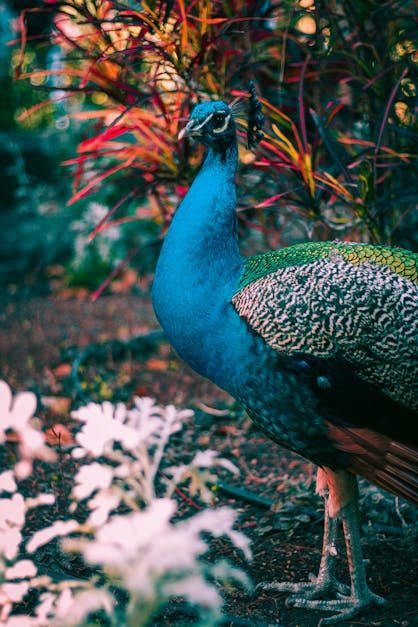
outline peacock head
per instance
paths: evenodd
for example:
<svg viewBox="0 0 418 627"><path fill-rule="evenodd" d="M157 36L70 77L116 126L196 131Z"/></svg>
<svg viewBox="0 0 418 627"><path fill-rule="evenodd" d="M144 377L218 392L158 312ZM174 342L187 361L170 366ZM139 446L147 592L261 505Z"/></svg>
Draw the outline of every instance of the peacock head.
<svg viewBox="0 0 418 627"><path fill-rule="evenodd" d="M191 114L188 123L179 133L178 138L181 139L185 136L196 136L204 145L222 150L234 141L236 136L235 126L231 110L223 101L212 101L203 103L196 105Z"/></svg>

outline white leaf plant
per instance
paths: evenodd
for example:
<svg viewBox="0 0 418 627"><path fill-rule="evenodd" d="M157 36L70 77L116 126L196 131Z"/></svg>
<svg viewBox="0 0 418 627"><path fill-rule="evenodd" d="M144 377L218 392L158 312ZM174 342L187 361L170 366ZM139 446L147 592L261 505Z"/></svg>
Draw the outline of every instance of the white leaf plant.
<svg viewBox="0 0 418 627"><path fill-rule="evenodd" d="M72 417L79 425L71 453L79 465L74 477L68 520L58 520L24 538L22 533L28 509L54 504L54 494L40 494L25 498L19 491L19 482L30 475L36 457L50 464L56 463L56 452L46 442L39 420L35 418L36 396L30 392L20 392L14 398L7 383L0 380L0 447L4 445L8 432L13 431L18 437L18 458L13 467L0 472L0 627L65 627L87 625L93 612L104 612L109 625L144 627L172 597L182 597L196 609L196 625L215 625L221 617L223 601L220 591L221 583L233 580L248 589L251 583L244 571L223 560L210 564L202 558L209 549L207 534L216 537L224 536L250 560L251 554L248 538L234 528L236 513L229 507L206 507L188 518L179 518L173 494L178 483L190 480L191 491L208 504L213 496L208 484L216 480L215 468L221 467L236 474L238 470L229 460L219 457L215 450L198 451L189 464L167 468L161 482L161 464L171 436L182 429L185 422L193 416L192 410L158 405L154 399L134 396L132 408L123 404L91 403L72 412ZM34 552L54 538L61 538L62 551L77 553L98 575L87 580L79 578L55 581L51 576L39 575ZM38 603L30 615L19 614L18 608L31 588L39 591ZM114 589L125 590L126 606L121 610L114 593ZM158 492L155 483L160 470Z"/></svg>

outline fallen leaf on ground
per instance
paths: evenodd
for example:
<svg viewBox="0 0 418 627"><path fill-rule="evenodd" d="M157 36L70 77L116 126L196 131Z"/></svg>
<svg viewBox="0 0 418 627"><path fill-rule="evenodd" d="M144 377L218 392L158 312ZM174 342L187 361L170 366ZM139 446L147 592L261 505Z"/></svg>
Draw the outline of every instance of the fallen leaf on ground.
<svg viewBox="0 0 418 627"><path fill-rule="evenodd" d="M71 445L75 443L75 441L72 436L72 435L66 426L59 423L49 428L45 432L45 437L48 444L52 446L60 445Z"/></svg>

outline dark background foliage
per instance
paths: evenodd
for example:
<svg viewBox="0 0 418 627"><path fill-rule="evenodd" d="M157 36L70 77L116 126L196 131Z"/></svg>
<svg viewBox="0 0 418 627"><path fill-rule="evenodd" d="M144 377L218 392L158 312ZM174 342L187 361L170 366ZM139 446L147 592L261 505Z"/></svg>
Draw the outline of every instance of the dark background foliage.
<svg viewBox="0 0 418 627"><path fill-rule="evenodd" d="M151 275L162 233L195 174L202 156L201 148L175 139L193 105L203 99L222 98L230 103L236 100L242 138L240 149L241 164L237 178L241 239L244 252L252 253L300 241L339 238L416 248L416 187L417 177L416 78L418 62L413 1L340 0L263 2L217 0L129 2L83 0L31 2L22 0L8 3L2 11L3 37L17 40L8 50L9 69L0 78L4 101L0 121L4 141L0 156L3 183L1 225L6 238L1 254L0 279L13 285L34 268L43 272L50 286L58 262L64 266L59 284L84 285L94 290L128 264L143 276ZM266 118L265 136L255 153L245 149L245 105L250 80L255 80Z"/></svg>

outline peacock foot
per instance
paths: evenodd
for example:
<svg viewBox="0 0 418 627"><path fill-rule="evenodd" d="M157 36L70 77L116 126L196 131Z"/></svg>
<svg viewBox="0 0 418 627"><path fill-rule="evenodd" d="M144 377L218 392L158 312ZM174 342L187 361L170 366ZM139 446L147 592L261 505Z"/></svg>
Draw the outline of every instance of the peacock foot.
<svg viewBox="0 0 418 627"><path fill-rule="evenodd" d="M335 596L341 595L348 596L350 593L350 587L340 582L333 576L326 577L316 576L310 573L309 577L310 581L293 583L287 582L280 582L262 583L258 584L257 589L270 590L275 590L281 592L289 592L293 595L288 599L297 598L303 598L304 600L317 599L335 594Z"/></svg>
<svg viewBox="0 0 418 627"><path fill-rule="evenodd" d="M349 586L343 584L333 577L324 579L310 575L311 581L294 583L282 582L261 583L257 585L257 589L274 590L281 592L291 592L292 594L286 601L286 606L323 611L335 612L332 616L321 619L318 625L322 626L329 625L348 620L371 605L382 605L386 603L385 599L371 592L368 587L364 588L359 596L352 594ZM325 598L334 595L335 599Z"/></svg>

